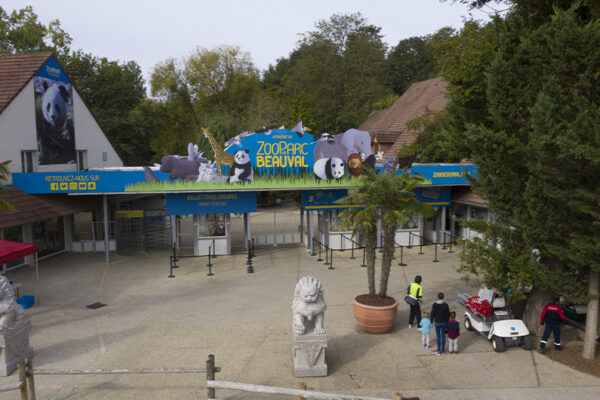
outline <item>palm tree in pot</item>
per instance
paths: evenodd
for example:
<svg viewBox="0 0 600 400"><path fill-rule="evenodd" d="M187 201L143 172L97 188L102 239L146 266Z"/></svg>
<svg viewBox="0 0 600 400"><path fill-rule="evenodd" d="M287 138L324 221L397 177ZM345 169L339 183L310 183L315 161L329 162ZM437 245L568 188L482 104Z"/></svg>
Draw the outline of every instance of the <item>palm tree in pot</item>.
<svg viewBox="0 0 600 400"><path fill-rule="evenodd" d="M345 210L341 215L344 219L343 227L352 231L352 238L359 234L364 240L369 293L356 296L354 303L355 318L362 329L370 333L387 333L393 326L397 310L397 300L387 295L388 284L395 245L395 235L397 229L412 218L414 214L433 215L435 209L418 201L415 196L414 190L417 186L425 184L426 180L420 176L387 174L377 174L372 170L365 170L360 178L360 185L350 188L347 196L340 200L341 203L355 205ZM377 223L381 218L383 235L379 291L376 293L375 280L375 270L377 239Z"/></svg>

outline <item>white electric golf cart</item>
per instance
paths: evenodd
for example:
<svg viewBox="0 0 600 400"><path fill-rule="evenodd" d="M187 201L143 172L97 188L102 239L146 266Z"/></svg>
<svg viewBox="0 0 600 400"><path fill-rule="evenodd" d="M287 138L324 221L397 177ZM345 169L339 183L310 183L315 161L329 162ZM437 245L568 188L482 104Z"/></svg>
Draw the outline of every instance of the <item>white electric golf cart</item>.
<svg viewBox="0 0 600 400"><path fill-rule="evenodd" d="M532 339L526 326L522 320L515 319L510 307L507 303L503 295L486 288L482 288L479 292L480 301L487 300L492 307L492 311L491 315L483 315L473 308L469 308L466 304L471 297L469 294L459 294L457 302L466 308L465 314L464 325L467 330L478 332L492 342L492 346L495 352L503 352L507 346L521 346L526 350L533 350Z"/></svg>

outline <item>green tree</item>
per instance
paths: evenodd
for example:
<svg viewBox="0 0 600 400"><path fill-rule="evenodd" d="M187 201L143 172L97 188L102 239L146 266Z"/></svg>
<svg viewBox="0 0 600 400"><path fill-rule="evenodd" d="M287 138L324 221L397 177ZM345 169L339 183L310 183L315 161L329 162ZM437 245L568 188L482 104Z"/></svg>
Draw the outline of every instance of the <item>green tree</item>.
<svg viewBox="0 0 600 400"><path fill-rule="evenodd" d="M387 56L388 71L390 84L396 94L401 95L412 83L421 81L436 77L439 73L439 65L434 55L434 48L431 41L432 36L414 37L402 40L394 47L393 47Z"/></svg>
<svg viewBox="0 0 600 400"><path fill-rule="evenodd" d="M51 21L47 26L38 21L38 16L33 11L32 6L27 6L20 10L14 10L9 14L0 6L0 54L9 54L33 52L48 51L53 51L60 55L68 53L72 38L61 28L59 19Z"/></svg>
<svg viewBox="0 0 600 400"><path fill-rule="evenodd" d="M7 179L10 173L8 166L10 164L10 160L6 161L0 163L0 195L5 189L2 183L4 181ZM1 197L0 198L0 211L15 212L15 208L8 202Z"/></svg>
<svg viewBox="0 0 600 400"><path fill-rule="evenodd" d="M211 50L199 48L187 58L179 62L173 59L169 59L157 65L152 72L150 81L151 93L165 108L165 128L160 130L159 134L150 145L156 154L181 154L187 151L187 144L191 141L197 143L209 158L213 153L208 142L201 133L201 127L207 127L220 143L244 130L244 123L248 116L247 109L260 92L260 83L258 71L253 64L248 53L242 52L238 47L222 46Z"/></svg>
<svg viewBox="0 0 600 400"><path fill-rule="evenodd" d="M343 211L342 215L344 219L343 226L352 230L352 236L359 234L364 235L365 241L369 296L374 297L386 298L393 254L395 247L395 234L398 227L409 220L416 214L431 215L435 212L431 207L420 202L415 198L414 189L425 182L420 176L387 174L376 174L374 170L367 169L361 177L360 185L349 189L348 195L339 202L346 204L364 204L363 208L349 208ZM383 236L381 270L379 292L375 292L375 261L377 226L379 218L382 222Z"/></svg>
<svg viewBox="0 0 600 400"><path fill-rule="evenodd" d="M381 37L379 27L368 25L366 19L359 13L355 14L335 14L327 20L318 21L315 25L316 30L303 33L297 46L288 57L279 59L275 66L270 66L263 76L263 84L266 88L270 85L284 88L285 101L290 111L297 111L298 93L302 94L303 113L312 117L315 125L308 125L315 131L339 132L358 125L365 120L374 108L372 104L392 93L386 81L386 46Z"/></svg>
<svg viewBox="0 0 600 400"><path fill-rule="evenodd" d="M480 178L472 184L488 201L489 207L514 229L529 249L538 249L542 255L537 270L544 274L531 276L535 286L552 293L589 302L583 356L590 359L594 357L597 328L600 261L600 219L597 211L600 188L594 182L600 174L600 74L600 22L584 3L574 2L574 8L564 11L558 6L544 17L526 15L518 2L504 20L497 17L489 29L494 34L491 42L491 61L480 65L473 75L482 77L483 83L475 86L486 89L477 104L483 115L467 117L463 144L479 167ZM466 107L467 102L457 101L449 111L464 116L469 114L457 109ZM468 85L450 93L465 97ZM458 86L461 82L455 77L451 84ZM559 277L555 279L542 279L541 276Z"/></svg>
<svg viewBox="0 0 600 400"><path fill-rule="evenodd" d="M112 144L120 155L126 165L141 165L148 164L152 156L144 139L145 133L140 130L138 124L134 122L131 113L142 101L145 97L145 85L141 69L137 63L133 61L121 63L92 55L79 50L68 55L59 56L61 63L72 80L78 92L95 117Z"/></svg>

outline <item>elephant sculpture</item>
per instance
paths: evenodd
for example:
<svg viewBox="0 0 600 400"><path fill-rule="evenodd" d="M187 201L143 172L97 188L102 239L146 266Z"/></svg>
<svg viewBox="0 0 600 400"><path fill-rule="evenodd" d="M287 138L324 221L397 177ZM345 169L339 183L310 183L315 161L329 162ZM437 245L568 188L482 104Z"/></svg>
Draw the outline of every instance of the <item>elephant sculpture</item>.
<svg viewBox="0 0 600 400"><path fill-rule="evenodd" d="M351 154L356 153L360 153L363 157L365 159L372 154L371 149L371 139L369 133L366 131L362 131L352 128L341 134L334 135L328 140L319 141L315 147L313 157L315 162L320 159L336 157L341 159L346 162Z"/></svg>

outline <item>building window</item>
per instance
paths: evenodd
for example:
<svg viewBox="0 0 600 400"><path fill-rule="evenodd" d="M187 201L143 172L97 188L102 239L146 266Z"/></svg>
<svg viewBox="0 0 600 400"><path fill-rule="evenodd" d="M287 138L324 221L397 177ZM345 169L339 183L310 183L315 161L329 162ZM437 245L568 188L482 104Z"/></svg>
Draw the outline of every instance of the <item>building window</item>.
<svg viewBox="0 0 600 400"><path fill-rule="evenodd" d="M77 167L79 171L82 171L87 170L87 151L85 150L78 150L77 153Z"/></svg>
<svg viewBox="0 0 600 400"><path fill-rule="evenodd" d="M38 256L42 257L56 253L65 250L65 237L63 223L63 217L58 217L40 221L32 222L33 242L37 244L38 248Z"/></svg>
<svg viewBox="0 0 600 400"><path fill-rule="evenodd" d="M34 172L34 166L33 162L36 151L23 151L21 152L22 172Z"/></svg>

